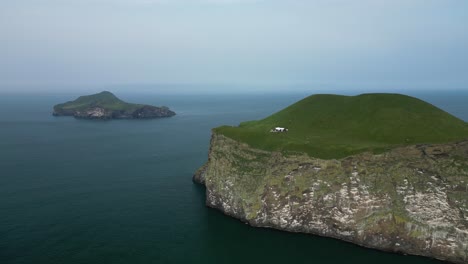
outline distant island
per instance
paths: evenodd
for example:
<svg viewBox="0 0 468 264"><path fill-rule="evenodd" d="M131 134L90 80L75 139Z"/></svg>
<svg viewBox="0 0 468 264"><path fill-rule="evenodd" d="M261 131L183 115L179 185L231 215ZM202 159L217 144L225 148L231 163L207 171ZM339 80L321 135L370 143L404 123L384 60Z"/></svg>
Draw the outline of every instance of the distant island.
<svg viewBox="0 0 468 264"><path fill-rule="evenodd" d="M425 256L456 263L468 264L468 123L428 103L413 97L397 94L364 94L357 96L325 95L310 96L262 120L245 122L236 127L224 126L213 129L207 162L194 175L194 181L206 185L206 204L253 226L273 228L293 232L300 232L336 238L367 247L393 252Z"/></svg>
<svg viewBox="0 0 468 264"><path fill-rule="evenodd" d="M76 118L91 119L143 119L169 117L174 116L175 112L171 111L168 107L163 106L159 107L148 105L127 103L123 101L110 92L104 90L103 92L91 95L82 96L73 101L70 101L62 104L58 104L53 107L53 116L72 116Z"/></svg>

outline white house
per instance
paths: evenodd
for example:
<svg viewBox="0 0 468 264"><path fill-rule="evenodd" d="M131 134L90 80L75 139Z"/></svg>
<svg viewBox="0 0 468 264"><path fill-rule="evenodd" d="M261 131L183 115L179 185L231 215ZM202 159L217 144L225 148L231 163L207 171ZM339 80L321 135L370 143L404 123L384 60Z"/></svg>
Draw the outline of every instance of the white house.
<svg viewBox="0 0 468 264"><path fill-rule="evenodd" d="M288 129L281 127L275 127L275 128L270 131L273 132L284 132L288 131Z"/></svg>

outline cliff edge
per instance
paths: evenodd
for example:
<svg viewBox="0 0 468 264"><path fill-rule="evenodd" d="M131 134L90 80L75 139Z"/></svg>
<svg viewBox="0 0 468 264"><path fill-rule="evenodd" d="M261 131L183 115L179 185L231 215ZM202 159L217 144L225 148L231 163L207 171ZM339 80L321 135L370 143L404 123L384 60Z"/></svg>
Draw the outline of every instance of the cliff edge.
<svg viewBox="0 0 468 264"><path fill-rule="evenodd" d="M304 119L284 113L300 113L300 109L294 105L264 120L243 123L238 127L221 127L213 130L207 163L194 174L193 181L206 185L206 204L253 226L273 228L286 231L306 233L340 239L366 247L392 252L424 256L457 263L468 263L468 136L466 123L426 103L419 103L421 111L395 101L387 105L370 107L362 102L342 108L332 104L330 122L326 117L327 109L322 109L319 118L312 112L305 112ZM357 107L357 112L370 108L369 118L361 116L349 116L342 124L334 123L331 117ZM351 143L340 145L330 145L331 150L327 149L327 143L334 144L329 136L321 142L319 137L328 133L344 136L336 141ZM289 121L287 127L289 131L274 133L269 128L274 124ZM373 124L374 129L362 138L359 125ZM393 137L380 137L372 132L388 129L385 133ZM429 123L432 115L440 118L441 125ZM316 125L307 133L307 120L311 120ZM384 122L378 122L382 116L377 111L389 114ZM359 148L360 139L366 139L365 148ZM346 131L333 131L335 125L340 129ZM433 143L421 143L432 138ZM302 146L299 140L302 135L304 140ZM262 132L265 138L258 140ZM320 105L325 108L329 102Z"/></svg>

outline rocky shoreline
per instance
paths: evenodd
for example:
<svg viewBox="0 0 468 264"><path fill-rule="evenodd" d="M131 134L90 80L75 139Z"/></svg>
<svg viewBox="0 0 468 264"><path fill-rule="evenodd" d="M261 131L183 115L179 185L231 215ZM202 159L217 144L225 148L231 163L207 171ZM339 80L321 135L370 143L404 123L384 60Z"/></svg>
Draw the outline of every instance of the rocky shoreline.
<svg viewBox="0 0 468 264"><path fill-rule="evenodd" d="M381 154L363 153L345 158L328 160L313 158L301 153L284 155L278 152L271 152L255 149L214 132L211 141L208 162L195 173L193 180L206 186L206 205L254 226L272 228L292 232L298 232L336 238L366 247L392 252L424 256L460 264L468 262L468 141L449 144L418 145L396 148Z"/></svg>
<svg viewBox="0 0 468 264"><path fill-rule="evenodd" d="M146 119L153 118L170 117L176 114L167 107L158 107L145 105L141 107L131 111L125 110L109 110L102 107L91 107L85 110L70 110L54 108L53 115L56 116L72 116L76 118L87 119Z"/></svg>

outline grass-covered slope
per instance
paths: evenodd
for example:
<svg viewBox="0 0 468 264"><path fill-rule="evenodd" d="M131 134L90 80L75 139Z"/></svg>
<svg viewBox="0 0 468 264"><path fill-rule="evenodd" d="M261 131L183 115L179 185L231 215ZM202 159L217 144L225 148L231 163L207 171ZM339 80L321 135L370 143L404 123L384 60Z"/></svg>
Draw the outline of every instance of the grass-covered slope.
<svg viewBox="0 0 468 264"><path fill-rule="evenodd" d="M413 97L397 94L364 94L357 96L321 95L314 95L306 98L262 120L245 122L236 127L223 126L214 129L215 132L248 144L253 147L266 150L276 150L286 152L293 151L305 152L311 156L322 158L339 158L367 150L379 152L395 146L423 143L442 143L460 140L468 138L468 124L461 120L428 103ZM279 133L270 133L271 128L278 126L288 128L289 132Z"/></svg>
<svg viewBox="0 0 468 264"><path fill-rule="evenodd" d="M106 109L113 110L120 110L131 111L139 108L144 105L127 103L123 101L118 98L112 93L107 91L104 91L99 93L91 95L81 96L75 100L71 101L61 104L56 105L55 108L59 109L68 110L83 110L88 108L91 106L98 106Z"/></svg>

